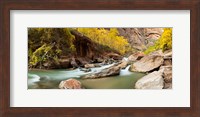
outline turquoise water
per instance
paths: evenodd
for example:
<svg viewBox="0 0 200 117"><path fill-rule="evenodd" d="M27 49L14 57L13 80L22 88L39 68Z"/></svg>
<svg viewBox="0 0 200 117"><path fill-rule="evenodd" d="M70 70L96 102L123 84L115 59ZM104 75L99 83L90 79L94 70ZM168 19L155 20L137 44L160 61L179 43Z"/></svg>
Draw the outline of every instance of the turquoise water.
<svg viewBox="0 0 200 117"><path fill-rule="evenodd" d="M70 70L59 69L57 70L29 70L28 73L28 88L31 89L58 89L58 86L61 81L64 80L71 78L75 78L75 79L79 80L86 89L133 89L136 81L145 75L146 74L141 73L133 72L128 71L129 66L125 69L120 71L120 75L116 76L102 78L96 79L80 79L80 76L88 74L93 72L97 72L108 67L113 66L111 65L107 65L102 67L96 68L92 68L92 71L90 72L85 73L85 72L78 70L80 69Z"/></svg>

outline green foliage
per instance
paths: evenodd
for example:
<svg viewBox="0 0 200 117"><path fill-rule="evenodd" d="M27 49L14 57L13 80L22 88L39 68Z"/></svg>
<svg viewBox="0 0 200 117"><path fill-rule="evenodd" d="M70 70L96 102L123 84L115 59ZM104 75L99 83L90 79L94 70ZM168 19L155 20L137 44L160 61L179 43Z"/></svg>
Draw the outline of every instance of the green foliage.
<svg viewBox="0 0 200 117"><path fill-rule="evenodd" d="M163 49L161 50L164 51L172 48L172 28L165 28L163 33L159 39L155 42L154 46L149 47L144 53L146 54L150 53L159 49Z"/></svg>
<svg viewBox="0 0 200 117"><path fill-rule="evenodd" d="M49 57L51 56L49 55L50 54L54 52L50 51L51 50L53 46L51 45L49 46L45 44L43 45L37 49L36 49L35 53L34 51L30 59L30 64L33 65L37 65L37 63L44 61L45 62L48 58ZM49 54L47 53L49 52Z"/></svg>
<svg viewBox="0 0 200 117"><path fill-rule="evenodd" d="M126 39L122 36L119 36L118 31L116 28L104 29L106 28L77 28L77 30L94 41L95 42L99 44L107 46L117 51L121 54L124 54L131 49L129 44Z"/></svg>
<svg viewBox="0 0 200 117"><path fill-rule="evenodd" d="M40 66L46 61L52 61L56 62L58 61L58 57L62 54L66 54L73 53L75 50L73 43L75 37L70 33L70 29L68 28L29 28L28 31L28 55L29 67L36 67L37 65L41 65Z"/></svg>
<svg viewBox="0 0 200 117"><path fill-rule="evenodd" d="M154 46L150 46L147 50L144 51L145 54L148 54L157 50L155 44Z"/></svg>

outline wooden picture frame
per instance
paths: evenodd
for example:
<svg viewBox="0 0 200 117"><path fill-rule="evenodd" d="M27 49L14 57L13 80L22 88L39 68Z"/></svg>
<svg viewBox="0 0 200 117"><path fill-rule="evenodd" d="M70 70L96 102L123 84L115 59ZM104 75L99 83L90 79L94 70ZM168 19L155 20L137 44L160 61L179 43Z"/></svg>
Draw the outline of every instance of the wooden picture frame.
<svg viewBox="0 0 200 117"><path fill-rule="evenodd" d="M155 0L151 1L145 0L126 0L116 0L114 1L106 0L58 0L60 1L53 0L2 0L0 3L0 54L0 114L1 117L55 117L83 116L88 117L105 116L130 117L134 116L139 117L176 117L200 117L200 58L200 21L200 0ZM29 107L28 108L24 107L20 108L16 107L10 107L10 10L190 10L190 14L191 18L190 23L191 30L190 31L190 44L191 42L190 49L190 87L190 107L154 107L156 108L148 107L128 107L124 108L116 107L98 107L93 108L67 107L66 108L62 107L57 108L55 107L47 107L43 108Z"/></svg>

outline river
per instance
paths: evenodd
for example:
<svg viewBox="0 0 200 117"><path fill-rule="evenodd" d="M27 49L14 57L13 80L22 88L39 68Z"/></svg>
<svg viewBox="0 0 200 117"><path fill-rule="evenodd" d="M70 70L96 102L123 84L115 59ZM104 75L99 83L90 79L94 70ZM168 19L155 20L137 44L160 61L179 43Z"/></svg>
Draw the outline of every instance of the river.
<svg viewBox="0 0 200 117"><path fill-rule="evenodd" d="M28 89L58 89L58 86L61 81L64 80L71 78L75 78L75 79L79 80L86 89L133 89L135 84L137 80L144 76L146 74L134 72L131 72L128 70L130 66L127 66L126 69L122 69L120 72L120 75L96 79L80 79L80 76L88 74L93 72L97 72L108 67L112 66L112 64L110 65L106 65L101 67L93 68L92 67L91 71L86 73L77 68L78 69L72 70L61 69L51 70L29 70L28 73Z"/></svg>

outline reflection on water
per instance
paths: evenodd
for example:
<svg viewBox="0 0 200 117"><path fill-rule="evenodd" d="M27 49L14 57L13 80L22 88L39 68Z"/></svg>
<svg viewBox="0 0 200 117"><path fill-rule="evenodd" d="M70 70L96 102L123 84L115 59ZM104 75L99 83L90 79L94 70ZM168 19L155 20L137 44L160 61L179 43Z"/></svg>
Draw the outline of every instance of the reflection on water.
<svg viewBox="0 0 200 117"><path fill-rule="evenodd" d="M72 70L29 70L28 75L28 88L31 89L58 89L58 86L61 81L64 80L71 78L75 78L75 79L79 80L86 89L130 89L134 88L134 85L136 81L144 75L143 73L139 73L133 72L128 71L129 66L125 69L120 71L120 75L116 76L102 78L96 79L80 79L80 76L91 73L92 72L98 72L108 67L113 66L111 65L107 65L102 67L96 68L92 68L91 71L86 73L78 69Z"/></svg>

